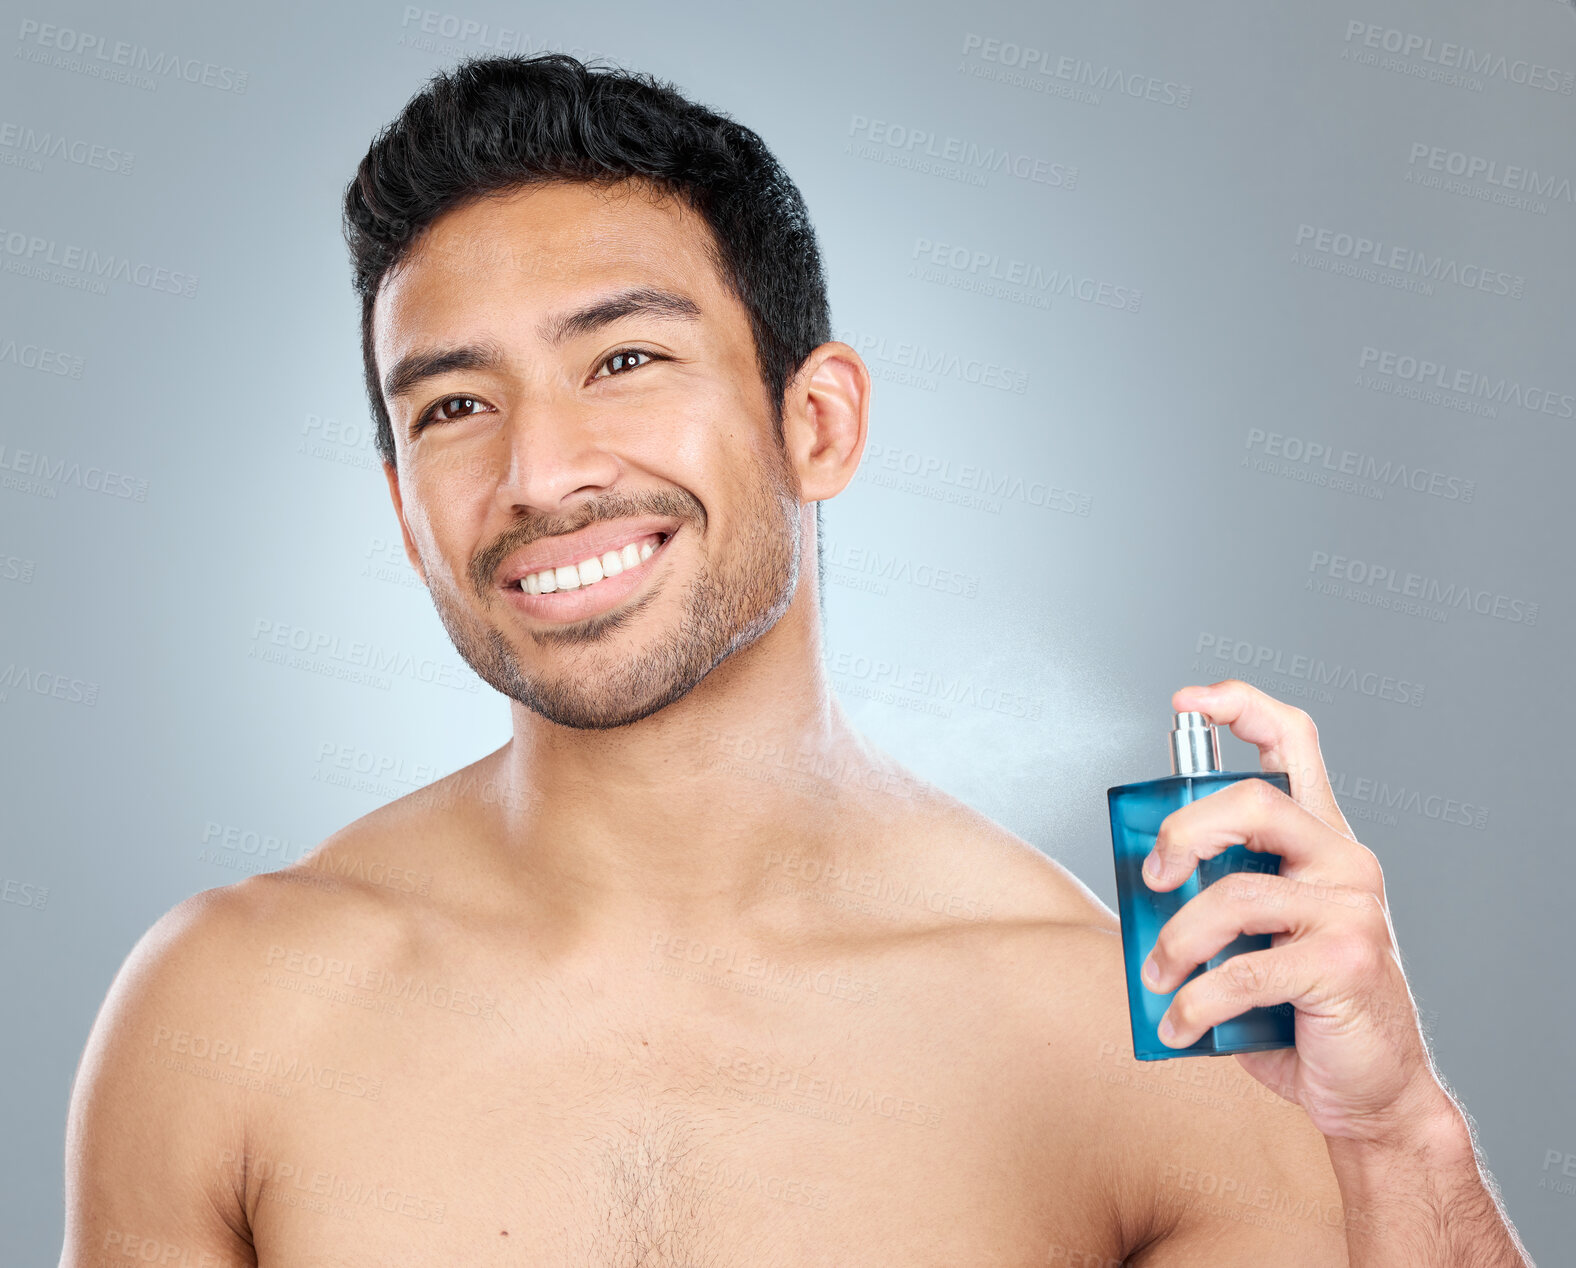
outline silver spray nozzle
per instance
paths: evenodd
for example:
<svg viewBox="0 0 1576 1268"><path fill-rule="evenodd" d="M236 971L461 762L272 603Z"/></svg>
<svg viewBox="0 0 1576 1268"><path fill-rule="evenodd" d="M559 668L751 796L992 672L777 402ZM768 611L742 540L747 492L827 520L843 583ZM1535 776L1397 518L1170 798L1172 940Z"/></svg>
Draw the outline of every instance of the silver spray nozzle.
<svg viewBox="0 0 1576 1268"><path fill-rule="evenodd" d="M1221 771L1217 728L1204 713L1197 712L1175 713L1175 722L1170 734L1170 744L1172 771L1174 775L1190 775Z"/></svg>

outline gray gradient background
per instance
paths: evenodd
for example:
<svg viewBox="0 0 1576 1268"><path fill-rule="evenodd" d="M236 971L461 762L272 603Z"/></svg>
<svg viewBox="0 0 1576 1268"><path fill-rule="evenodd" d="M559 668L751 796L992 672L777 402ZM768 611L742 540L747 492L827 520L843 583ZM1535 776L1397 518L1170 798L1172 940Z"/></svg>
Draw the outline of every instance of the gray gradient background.
<svg viewBox="0 0 1576 1268"><path fill-rule="evenodd" d="M664 78L760 131L803 191L825 252L836 334L860 347L876 376L869 449L856 483L827 507L829 646L838 692L859 726L901 760L1059 859L1114 904L1105 788L1163 774L1170 692L1237 673L1312 712L1354 828L1383 860L1402 949L1444 1073L1471 1112L1517 1228L1545 1264L1569 1253L1576 1201L1563 1159L1575 1152L1570 896L1571 502L1576 315L1576 98L1489 73L1466 85L1427 79L1432 63L1367 48L1351 21L1576 72L1576 12L1554 0L1314 6L975 3L794 5L774 14L732 3L503 6L476 0L456 15L527 34L511 49L603 53ZM296 858L347 821L493 749L509 736L506 706L462 665L407 564L370 440L338 199L369 139L434 69L485 46L422 33L422 10L368 3L5 7L0 146L0 445L0 723L4 737L0 945L9 1000L0 1034L0 1261L37 1264L59 1255L63 1132L71 1079L96 1010L130 946L184 896ZM1519 299L1439 282L1430 295L1324 270L1297 254L1299 225L1362 236L1525 278ZM1535 623L1452 609L1444 622L1309 588L1318 551L1539 605ZM22 24L29 18L247 75L243 92L155 75L152 90L79 71ZM1473 484L1472 497L1321 486L1249 442L1255 427ZM857 131L864 117L1078 169L1073 189L997 173L972 183L922 169ZM1136 313L1057 294L1046 309L978 289L982 274L915 261L921 238L1142 292ZM992 80L986 38L1188 88L1186 106L1104 91L1087 101ZM1365 346L1552 392L1555 413L1458 396L1418 400L1362 381ZM1539 207L1508 206L1420 183L1415 143L1535 168L1567 182ZM345 681L328 653L309 671L263 660L262 622L392 651L440 669ZM95 294L70 267L29 277L20 233L197 277L191 297L119 280ZM1417 705L1198 654L1206 638L1421 684ZM911 345L1022 375L1022 394L903 367ZM131 153L129 173L27 152L26 130ZM980 492L979 467L1068 490L1069 499ZM1470 805L1471 825L1448 821L1435 797ZM24 365L41 346L67 374ZM111 470L108 494L70 475ZM1252 750L1229 738L1228 767L1249 763ZM39 693L43 672L84 685Z"/></svg>

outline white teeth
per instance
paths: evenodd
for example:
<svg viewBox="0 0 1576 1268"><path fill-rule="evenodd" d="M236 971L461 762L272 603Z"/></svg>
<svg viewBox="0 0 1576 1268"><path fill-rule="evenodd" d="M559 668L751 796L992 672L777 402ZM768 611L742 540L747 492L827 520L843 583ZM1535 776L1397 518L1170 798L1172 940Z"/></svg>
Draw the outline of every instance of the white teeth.
<svg viewBox="0 0 1576 1268"><path fill-rule="evenodd" d="M527 575L519 580L518 585L525 592L533 594L545 594L582 588L640 565L655 552L657 546L648 541L638 546L631 542L620 550L607 552L600 557L593 557L574 565L568 565Z"/></svg>

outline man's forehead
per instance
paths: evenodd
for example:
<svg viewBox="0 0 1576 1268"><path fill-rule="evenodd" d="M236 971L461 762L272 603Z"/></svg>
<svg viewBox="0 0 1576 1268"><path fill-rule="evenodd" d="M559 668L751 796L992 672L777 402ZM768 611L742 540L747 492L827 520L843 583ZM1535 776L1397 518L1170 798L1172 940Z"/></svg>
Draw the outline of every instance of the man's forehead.
<svg viewBox="0 0 1576 1268"><path fill-rule="evenodd" d="M591 294L635 286L695 295L704 313L718 306L706 301L721 290L708 250L706 222L673 199L656 202L628 185L611 194L584 184L554 184L482 199L442 215L426 230L379 289L373 316L379 360L389 354L391 338L401 343L484 310L504 306L521 316L543 317L575 306Z"/></svg>
<svg viewBox="0 0 1576 1268"><path fill-rule="evenodd" d="M706 222L670 197L657 202L630 184L610 192L589 185L558 183L480 198L440 216L423 232L382 288L396 302L401 292L460 281L474 282L503 277L513 286L533 282L566 284L597 280L600 273L646 266L671 274L666 280L677 280L705 249Z"/></svg>

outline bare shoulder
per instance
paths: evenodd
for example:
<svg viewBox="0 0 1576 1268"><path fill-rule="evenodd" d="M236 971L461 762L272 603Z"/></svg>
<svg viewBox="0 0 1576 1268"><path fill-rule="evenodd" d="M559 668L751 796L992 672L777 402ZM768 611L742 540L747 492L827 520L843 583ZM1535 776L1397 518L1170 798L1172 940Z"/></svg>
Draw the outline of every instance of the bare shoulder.
<svg viewBox="0 0 1576 1268"><path fill-rule="evenodd" d="M334 1044L331 1014L294 993L270 987L270 967L294 950L344 941L390 955L403 936L397 905L376 887L303 864L193 894L163 913L131 948L111 983L91 1029L73 1083L67 1130L66 1227L62 1265L86 1263L109 1254L233 1264L251 1263L245 1187L249 1141L295 1100L290 1080L317 1076ZM342 849L367 832L365 824L329 839L325 846Z"/></svg>
<svg viewBox="0 0 1576 1268"><path fill-rule="evenodd" d="M910 841L918 841L919 848L908 847L913 858L941 883L959 891L966 889L979 916L1001 923L1032 922L1118 929L1116 917L1071 870L977 809L931 785L917 785L912 807L904 817Z"/></svg>
<svg viewBox="0 0 1576 1268"><path fill-rule="evenodd" d="M251 1241L238 1191L226 1181L226 1164L246 1153L246 1108L233 1083L206 1076L232 1074L228 1059L243 1048L247 1026L239 961L231 952L243 901L233 891L256 887L250 882L192 895L162 915L134 946L114 978L93 1025L73 1082L66 1137L66 1222L61 1265L86 1264L114 1254L206 1255L221 1263L250 1263Z"/></svg>
<svg viewBox="0 0 1576 1268"><path fill-rule="evenodd" d="M372 961L386 963L407 959L420 939L426 897L433 891L432 860L442 855L441 833L453 831L454 816L414 795L381 807L331 834L306 856L288 866L191 895L163 914L135 944L116 976L94 1028L87 1055L93 1058L106 1043L125 1045L127 1022L164 1046L178 1026L181 1050L190 1039L211 1038L221 1052L249 1040L307 1039L322 1010L302 1006L300 998L271 988L269 969L287 956L353 948Z"/></svg>

